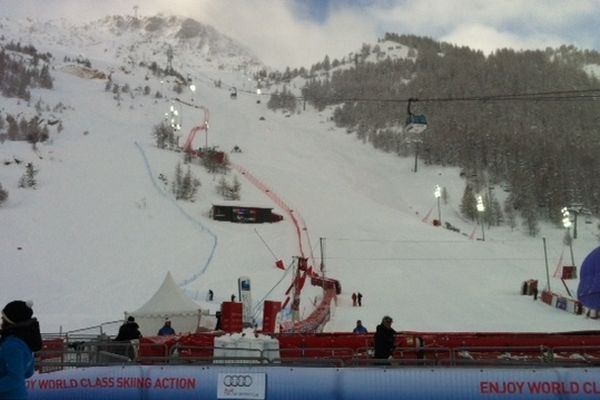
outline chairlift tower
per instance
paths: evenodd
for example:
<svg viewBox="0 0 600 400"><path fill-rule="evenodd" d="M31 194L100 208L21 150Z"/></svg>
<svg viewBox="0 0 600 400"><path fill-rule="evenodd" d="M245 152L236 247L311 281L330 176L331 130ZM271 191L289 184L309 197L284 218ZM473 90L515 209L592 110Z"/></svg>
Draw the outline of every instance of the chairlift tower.
<svg viewBox="0 0 600 400"><path fill-rule="evenodd" d="M425 116L421 114L420 115L414 114L411 110L411 103L419 100L415 98L408 98L407 111L408 116L404 127L404 131L412 135L416 136L414 141L415 145L415 159L414 172L417 173L418 161L419 144L422 140L419 136L427 127L427 121Z"/></svg>
<svg viewBox="0 0 600 400"><path fill-rule="evenodd" d="M583 208L584 208L582 203L571 203L567 208L567 209L573 216L573 239L577 239L577 221L578 215L582 212Z"/></svg>

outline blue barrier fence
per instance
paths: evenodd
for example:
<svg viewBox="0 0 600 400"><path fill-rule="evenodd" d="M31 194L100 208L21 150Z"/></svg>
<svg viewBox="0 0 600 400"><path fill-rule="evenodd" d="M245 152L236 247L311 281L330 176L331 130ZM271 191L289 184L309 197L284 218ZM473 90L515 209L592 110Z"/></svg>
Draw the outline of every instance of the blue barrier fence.
<svg viewBox="0 0 600 400"><path fill-rule="evenodd" d="M256 399L261 400L335 400L462 399L505 399L522 398L551 399L597 399L600 395L600 368L428 368L418 367L396 368L374 367L366 368L267 367L255 366L122 366L118 367L98 367L74 369L36 375L27 381L30 399L84 399L157 400L161 399L178 400Z"/></svg>

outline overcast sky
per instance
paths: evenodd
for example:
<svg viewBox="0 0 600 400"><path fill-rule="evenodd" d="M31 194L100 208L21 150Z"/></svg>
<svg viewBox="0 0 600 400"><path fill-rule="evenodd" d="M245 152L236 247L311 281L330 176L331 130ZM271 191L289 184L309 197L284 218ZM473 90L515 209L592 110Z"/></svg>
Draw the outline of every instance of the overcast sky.
<svg viewBox="0 0 600 400"><path fill-rule="evenodd" d="M192 17L209 24L252 49L265 63L276 67L295 66L309 66L323 58L325 54L337 59L360 48L362 44L374 42L386 32L417 34L490 52L497 48L533 49L572 44L579 48L600 50L600 37L597 33L600 25L600 0L365 0L104 0L100 2L96 0L0 0L0 16L23 18L28 16L43 19L53 19L61 16L86 20L95 19L110 14L133 14L134 4L139 6L139 16L149 16L160 12Z"/></svg>

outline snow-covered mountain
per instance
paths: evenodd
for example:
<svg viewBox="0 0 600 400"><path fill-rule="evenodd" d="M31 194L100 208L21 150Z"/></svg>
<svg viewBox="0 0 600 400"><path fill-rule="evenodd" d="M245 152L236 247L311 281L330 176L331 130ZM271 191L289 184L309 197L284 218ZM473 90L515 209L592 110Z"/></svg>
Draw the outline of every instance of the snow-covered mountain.
<svg viewBox="0 0 600 400"><path fill-rule="evenodd" d="M165 66L169 47L173 53L173 68L189 70L208 67L225 69L250 70L263 67L261 62L248 49L211 27L190 18L160 15L138 18L119 16L110 16L82 25L76 25L64 19L45 21L32 20L18 21L8 18L0 19L0 27L4 33L1 43L15 42L35 44L38 48L51 47L57 60L61 60L63 55L93 59L98 66L105 62L113 68L128 70L142 63L150 65L153 61Z"/></svg>
<svg viewBox="0 0 600 400"><path fill-rule="evenodd" d="M413 172L415 160L378 152L332 125L329 110L319 113L309 108L294 115L270 112L266 107L267 96L256 96L253 72L262 65L252 55L209 27L173 17L159 16L136 21L113 17L78 27L63 21L45 22L0 20L3 46L12 41L33 45L41 52L50 52L54 89L33 89L30 103L13 98L0 98L0 114L61 120L62 130L52 125L49 140L33 148L29 143L6 141L0 144L0 182L10 196L0 207L0 280L4 283L0 303L17 298L33 300L44 331L70 330L118 319L142 305L156 291L168 270L198 305L214 311L236 291L237 277L248 276L252 279L254 302L258 309L263 300L284 300L292 279L291 266L299 253L298 234L284 207L289 207L302 228L304 250L315 267L320 265L322 256L326 274L340 281L343 289L326 330L348 332L359 318L371 331L385 313L394 317L396 329L454 331L557 331L599 328L599 322L549 307L519 293L523 280L538 279L542 288L547 282L542 236L546 238L550 275L558 264L572 263L563 242L564 229L543 225L540 237L530 238L518 229L481 227L461 217L458 207L465 185L458 169L419 165L418 172ZM209 130L199 138L199 145L215 146L228 154L234 168L225 176L210 174L196 162L188 166L201 183L194 202L175 200L170 190L177 164L183 162L182 153L157 148L151 132L173 105L181 115L182 139L195 127L208 122ZM241 202L267 204L285 218L279 223L253 225L214 221L208 216L212 203L222 201L216 190L223 176L228 183L237 178L242 184ZM148 66L154 62L164 69L169 45L173 48L173 67L196 86L196 91L173 92L177 78L154 75ZM597 246L595 224L580 223L578 237L573 246L575 265ZM439 216L460 232L432 226L439 213L433 191L436 184L446 188L449 200L440 204ZM300 305L305 317L319 299L320 291L307 285ZM35 190L18 187L28 162L39 171ZM352 307L350 295L359 290L364 296L362 307ZM550 277L551 290L567 292L560 280ZM90 67L71 61L79 56L90 61ZM279 258L289 267L284 272L274 266ZM212 303L204 298L209 288L216 293ZM236 99L230 98L230 87L240 88ZM577 280L566 282L571 291L576 291ZM230 152L237 145L242 152Z"/></svg>

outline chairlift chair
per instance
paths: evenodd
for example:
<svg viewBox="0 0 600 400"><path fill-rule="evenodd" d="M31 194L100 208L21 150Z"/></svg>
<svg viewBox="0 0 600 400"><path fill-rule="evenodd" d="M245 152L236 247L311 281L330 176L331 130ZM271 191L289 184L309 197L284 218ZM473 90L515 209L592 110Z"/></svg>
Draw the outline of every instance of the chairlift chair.
<svg viewBox="0 0 600 400"><path fill-rule="evenodd" d="M410 98L408 101L407 110L408 116L406 120L405 127L405 131L412 134L419 134L423 132L427 127L427 121L425 115L421 114L413 114L411 110L411 102L418 100L414 98Z"/></svg>

